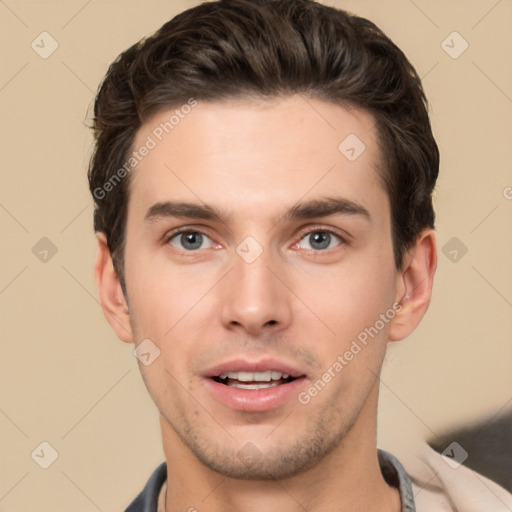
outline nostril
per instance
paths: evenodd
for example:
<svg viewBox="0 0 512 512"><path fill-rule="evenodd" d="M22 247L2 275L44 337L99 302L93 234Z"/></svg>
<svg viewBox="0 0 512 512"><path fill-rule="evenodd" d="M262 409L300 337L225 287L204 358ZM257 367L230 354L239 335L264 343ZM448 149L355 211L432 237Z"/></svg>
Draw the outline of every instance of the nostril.
<svg viewBox="0 0 512 512"><path fill-rule="evenodd" d="M267 322L266 321L265 325L276 325L278 322L275 320L271 320Z"/></svg>

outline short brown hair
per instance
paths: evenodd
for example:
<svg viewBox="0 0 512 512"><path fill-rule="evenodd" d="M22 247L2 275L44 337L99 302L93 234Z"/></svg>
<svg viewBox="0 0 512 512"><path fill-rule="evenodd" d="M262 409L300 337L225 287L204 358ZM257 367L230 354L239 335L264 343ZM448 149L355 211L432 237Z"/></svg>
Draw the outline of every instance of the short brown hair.
<svg viewBox="0 0 512 512"><path fill-rule="evenodd" d="M432 194L439 170L439 151L431 131L427 102L418 74L400 49L371 21L310 0L220 0L201 4L181 13L166 23L155 33L127 49L110 66L95 100L93 125L95 146L88 173L90 189L95 201L94 229L106 234L114 265L126 295L123 261L130 178L123 179L109 188L108 194L100 193L128 159L138 128L157 113L185 103L191 98L208 101L248 97L269 98L298 94L346 106L358 107L372 114L376 120L384 162L383 181L390 200L393 244L396 266L401 267L405 251L412 246L421 230L434 226Z"/></svg>

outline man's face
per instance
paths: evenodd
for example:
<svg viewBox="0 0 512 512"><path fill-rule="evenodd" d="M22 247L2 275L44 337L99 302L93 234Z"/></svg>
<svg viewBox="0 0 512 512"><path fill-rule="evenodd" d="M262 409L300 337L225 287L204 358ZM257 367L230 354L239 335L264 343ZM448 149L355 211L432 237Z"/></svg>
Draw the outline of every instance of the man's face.
<svg viewBox="0 0 512 512"><path fill-rule="evenodd" d="M133 171L127 221L125 272L133 338L136 345L149 338L161 352L150 366L140 365L144 381L160 412L166 441L187 447L203 464L228 476L247 478L276 478L289 476L312 466L341 442L373 414L379 373L385 351L393 303L399 300L399 276L394 263L388 198L377 170L381 160L374 121L368 113L297 96L262 102L200 103L159 141L155 129L168 120L173 111L161 113L140 129L134 147L144 146L149 135L157 144ZM374 329L363 345L361 333L372 325ZM377 322L386 311L388 322ZM354 357L343 357L348 350Z"/></svg>

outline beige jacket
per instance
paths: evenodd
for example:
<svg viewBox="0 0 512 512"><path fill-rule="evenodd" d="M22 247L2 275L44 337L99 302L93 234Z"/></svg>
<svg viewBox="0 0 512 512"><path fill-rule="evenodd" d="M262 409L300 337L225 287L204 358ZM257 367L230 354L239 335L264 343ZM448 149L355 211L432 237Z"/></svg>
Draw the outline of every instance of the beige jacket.
<svg viewBox="0 0 512 512"><path fill-rule="evenodd" d="M462 465L454 469L454 462L447 457L442 456L425 444L416 449L414 456L399 458L411 478L417 512L512 512L512 494L494 482Z"/></svg>

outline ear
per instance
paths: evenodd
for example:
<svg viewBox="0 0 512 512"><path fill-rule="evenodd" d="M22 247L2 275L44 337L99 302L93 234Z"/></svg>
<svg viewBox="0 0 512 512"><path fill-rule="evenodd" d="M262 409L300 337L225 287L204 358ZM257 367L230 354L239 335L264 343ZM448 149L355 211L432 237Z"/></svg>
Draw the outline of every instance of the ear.
<svg viewBox="0 0 512 512"><path fill-rule="evenodd" d="M389 333L389 341L397 341L405 338L414 331L427 311L431 298L434 276L437 264L437 250L434 230L428 229L420 233L415 244L406 254L403 266L398 275L396 302L401 305L391 323Z"/></svg>
<svg viewBox="0 0 512 512"><path fill-rule="evenodd" d="M96 282L99 292L102 307L105 317L119 338L126 343L133 343L133 336L131 328L128 305L123 293L119 278L114 268L109 248L108 249L106 234L97 231L98 250L94 269Z"/></svg>

